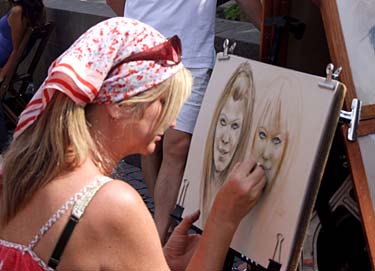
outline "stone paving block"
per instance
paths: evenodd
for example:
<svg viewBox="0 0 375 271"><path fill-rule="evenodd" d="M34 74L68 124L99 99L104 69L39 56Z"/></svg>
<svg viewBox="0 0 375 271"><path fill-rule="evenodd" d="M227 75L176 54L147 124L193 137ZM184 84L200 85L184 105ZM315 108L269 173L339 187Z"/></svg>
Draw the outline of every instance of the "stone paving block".
<svg viewBox="0 0 375 271"><path fill-rule="evenodd" d="M140 169L138 171L134 171L130 173L127 174L127 177L132 179L141 180L143 181L143 176Z"/></svg>
<svg viewBox="0 0 375 271"><path fill-rule="evenodd" d="M122 159L114 171L111 177L122 180L126 182L136 189L139 193L150 211L152 214L154 211L154 204L152 199L149 195L148 192L147 187L144 182L142 174L140 168L128 163L123 160Z"/></svg>

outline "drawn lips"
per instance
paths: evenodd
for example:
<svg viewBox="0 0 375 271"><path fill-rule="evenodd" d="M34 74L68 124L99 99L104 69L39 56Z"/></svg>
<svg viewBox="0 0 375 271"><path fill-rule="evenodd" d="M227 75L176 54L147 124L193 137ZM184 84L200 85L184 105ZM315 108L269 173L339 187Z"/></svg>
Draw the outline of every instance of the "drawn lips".
<svg viewBox="0 0 375 271"><path fill-rule="evenodd" d="M272 169L272 167L266 167L264 164L260 163L259 162L259 166L265 171L268 171Z"/></svg>
<svg viewBox="0 0 375 271"><path fill-rule="evenodd" d="M221 155L225 155L229 153L229 151L221 149L218 149L218 150Z"/></svg>

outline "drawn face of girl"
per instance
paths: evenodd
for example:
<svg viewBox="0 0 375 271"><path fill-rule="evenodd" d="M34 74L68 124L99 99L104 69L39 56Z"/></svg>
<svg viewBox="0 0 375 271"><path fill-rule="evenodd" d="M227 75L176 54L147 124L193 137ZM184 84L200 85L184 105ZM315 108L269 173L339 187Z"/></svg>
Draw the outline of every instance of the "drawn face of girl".
<svg viewBox="0 0 375 271"><path fill-rule="evenodd" d="M243 123L244 102L240 100L234 101L231 96L224 105L217 121L214 139L214 162L215 170L218 172L225 170L228 166L233 157L235 151L239 142L241 132Z"/></svg>
<svg viewBox="0 0 375 271"><path fill-rule="evenodd" d="M258 126L256 131L253 150L254 154L253 155L257 157L258 161L264 168L268 183L272 183L276 177L280 168L283 159L283 155L285 151L287 143L287 132L277 127L280 125L275 125L275 116L269 117L265 116L263 122Z"/></svg>

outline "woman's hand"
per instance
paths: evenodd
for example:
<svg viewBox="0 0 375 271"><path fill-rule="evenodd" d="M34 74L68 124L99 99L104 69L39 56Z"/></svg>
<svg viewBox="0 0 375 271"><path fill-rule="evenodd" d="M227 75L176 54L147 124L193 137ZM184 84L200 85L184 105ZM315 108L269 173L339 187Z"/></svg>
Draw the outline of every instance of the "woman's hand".
<svg viewBox="0 0 375 271"><path fill-rule="evenodd" d="M236 228L242 219L254 206L262 194L266 181L264 171L261 166L257 165L255 160L248 160L236 164L229 175L227 179L217 194L213 206L213 210L216 214L217 223L232 223Z"/></svg>
<svg viewBox="0 0 375 271"><path fill-rule="evenodd" d="M223 264L230 244L234 234L242 218L250 211L262 194L266 181L263 169L255 163L255 160L241 162L235 165L225 182L216 195L215 199L204 228L203 234L193 257L189 265L187 270L222 270Z"/></svg>
<svg viewBox="0 0 375 271"><path fill-rule="evenodd" d="M163 249L166 260L169 266L172 271L182 271L186 270L186 268L196 248L199 241L200 235L196 234L189 234L188 231L194 222L199 218L200 213L201 212L197 211L185 217L177 227L175 228L166 244Z"/></svg>

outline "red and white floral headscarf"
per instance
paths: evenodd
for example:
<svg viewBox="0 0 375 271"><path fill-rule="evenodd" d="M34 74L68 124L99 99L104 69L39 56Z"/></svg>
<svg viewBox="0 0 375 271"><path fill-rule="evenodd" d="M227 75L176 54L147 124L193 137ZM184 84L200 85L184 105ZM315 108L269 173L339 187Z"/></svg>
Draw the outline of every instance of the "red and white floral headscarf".
<svg viewBox="0 0 375 271"><path fill-rule="evenodd" d="M14 139L33 123L46 107L56 91L63 92L78 104L84 106L90 103L116 103L142 92L164 81L182 69L181 56L181 45L177 36L168 40L153 28L136 20L120 17L116 17L102 22L92 27L79 38L72 46L53 62L49 69L48 76L20 116L14 135Z"/></svg>

